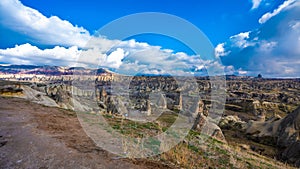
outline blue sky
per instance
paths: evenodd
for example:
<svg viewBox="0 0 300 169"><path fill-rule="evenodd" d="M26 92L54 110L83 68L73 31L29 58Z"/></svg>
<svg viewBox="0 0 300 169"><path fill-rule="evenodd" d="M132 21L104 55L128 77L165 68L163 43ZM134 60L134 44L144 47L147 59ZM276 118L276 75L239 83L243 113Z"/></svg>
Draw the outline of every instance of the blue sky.
<svg viewBox="0 0 300 169"><path fill-rule="evenodd" d="M122 0L98 1L94 0L76 1L46 0L39 1L33 0L20 0L23 4L39 11L47 17L53 16L57 16L64 20L66 20L75 25L82 26L92 34L104 25L123 16L135 13L144 12L162 12L172 14L183 18L194 24L205 33L214 45L216 45L227 40L231 36L243 32L255 29L260 26L258 19L265 13L274 10L284 0L270 0L268 5L262 3L258 9L251 10L252 2L245 0L213 0L209 1L187 0L184 1L180 0L176 1L172 0ZM11 44L2 40L1 47L13 47L16 43L11 40ZM158 43L158 40L152 40L152 43ZM15 36L19 38L19 34ZM18 42L19 39L14 40Z"/></svg>
<svg viewBox="0 0 300 169"><path fill-rule="evenodd" d="M143 69L150 65L155 65L155 61L170 64L173 59L174 64L183 63L191 67L194 72L201 72L204 67L217 66L223 69L226 74L253 75L260 73L269 77L299 77L299 56L300 52L297 48L300 40L299 2L294 0L213 0L209 1L191 0L180 1L168 0L115 0L105 1L87 0L83 1L35 0L0 0L0 63L23 64L48 64L70 66L76 63L72 60L81 55L95 54L96 59L89 57L89 61L97 62L101 66L113 69L122 67L130 70L134 67ZM209 39L216 50L216 55L222 62L217 64L196 58L189 48L177 41L163 36L150 35L134 36L134 40L125 39L121 41L109 39L100 39L101 49L90 51L82 51L81 49L88 40L93 36L94 32L106 24L121 17L139 12L162 12L178 16L190 22L199 28ZM150 57L159 57L150 62L144 52L142 56L132 55L139 49L147 50ZM118 43L111 55L104 54L108 44Z"/></svg>

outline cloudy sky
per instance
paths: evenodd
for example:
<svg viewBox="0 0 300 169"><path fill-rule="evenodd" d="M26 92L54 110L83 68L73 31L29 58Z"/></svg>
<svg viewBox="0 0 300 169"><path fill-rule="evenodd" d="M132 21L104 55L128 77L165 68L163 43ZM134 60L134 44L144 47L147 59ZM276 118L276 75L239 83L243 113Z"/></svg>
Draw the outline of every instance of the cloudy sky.
<svg viewBox="0 0 300 169"><path fill-rule="evenodd" d="M0 0L0 64L26 64L72 66L96 66L105 67L116 71L120 69L131 72L162 73L180 73L184 72L204 74L204 69L222 69L226 74L247 75L255 76L260 73L267 77L300 77L300 2L296 0L223 0L200 1L196 0L177 1L171 0L122 0L98 1L94 0L78 1L40 0ZM171 14L185 19L200 29L207 37L215 49L216 60L205 60L203 56L194 53L190 48L178 41L167 37L148 34L134 36L127 39L113 39L95 34L99 28L121 17L140 12L161 12ZM187 35L190 32L182 32Z"/></svg>

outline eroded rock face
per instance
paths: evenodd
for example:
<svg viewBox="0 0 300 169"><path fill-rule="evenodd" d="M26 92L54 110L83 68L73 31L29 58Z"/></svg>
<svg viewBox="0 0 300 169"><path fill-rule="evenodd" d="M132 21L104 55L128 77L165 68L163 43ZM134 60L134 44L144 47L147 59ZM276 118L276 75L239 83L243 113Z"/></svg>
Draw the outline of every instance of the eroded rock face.
<svg viewBox="0 0 300 169"><path fill-rule="evenodd" d="M0 95L3 96L15 96L13 95L19 96L23 95L23 90L20 85L4 85L6 86L1 86L0 91Z"/></svg>
<svg viewBox="0 0 300 169"><path fill-rule="evenodd" d="M283 151L280 155L282 159L294 164L299 167L300 167L300 107L298 107L295 111L290 114L285 118L284 118L280 124L278 131L278 137L277 144Z"/></svg>
<svg viewBox="0 0 300 169"><path fill-rule="evenodd" d="M263 122L277 115L284 117L288 113L292 112L295 108L299 106L300 100L300 83L299 79L252 79L250 78L246 79L242 79L234 78L230 79L226 82L227 88L226 112L229 112L230 115L238 115L243 121L247 121L252 120Z"/></svg>
<svg viewBox="0 0 300 169"><path fill-rule="evenodd" d="M88 111L92 111L94 106L88 103L95 103L92 101L87 101L94 99L95 95L95 91L82 89L76 86L68 84L62 83L54 83L56 84L51 84L44 87L44 93L49 97L55 101L61 108L67 109L84 112Z"/></svg>
<svg viewBox="0 0 300 169"><path fill-rule="evenodd" d="M278 154L280 158L284 160L294 164L300 167L300 107L299 107L284 118L276 117L272 118L265 122L249 121L245 127L246 133L254 137L258 138L266 144L270 138L273 138L275 146L278 147L280 153Z"/></svg>
<svg viewBox="0 0 300 169"><path fill-rule="evenodd" d="M281 122L278 129L278 140L277 142L278 146L287 147L291 145L291 144L295 142L300 141L300 119L300 107L297 108L297 109L285 117ZM300 149L299 150L300 152Z"/></svg>
<svg viewBox="0 0 300 169"><path fill-rule="evenodd" d="M230 116L223 117L220 122L219 125L222 128L230 129L234 128L241 129L245 126L246 122L242 121L238 116L228 115Z"/></svg>
<svg viewBox="0 0 300 169"><path fill-rule="evenodd" d="M199 115L199 116L196 120L196 122L193 128L195 130L196 130L205 135L211 136L212 137L223 142L226 142L226 140L221 129L217 124L213 122L213 120L208 117L207 117L203 115Z"/></svg>
<svg viewBox="0 0 300 169"><path fill-rule="evenodd" d="M165 96L163 94L159 94L159 97L157 103L156 103L159 108L161 108L166 109L167 107L167 102Z"/></svg>
<svg viewBox="0 0 300 169"><path fill-rule="evenodd" d="M0 96L13 97L21 98L37 103L51 107L59 107L56 103L55 101L48 97L45 93L35 90L31 87L24 85L19 84L17 85L9 85L1 86L0 91Z"/></svg>
<svg viewBox="0 0 300 169"><path fill-rule="evenodd" d="M282 159L288 162L293 164L298 167L300 167L300 142L298 141L293 143L285 149L280 155Z"/></svg>
<svg viewBox="0 0 300 169"><path fill-rule="evenodd" d="M245 131L246 129L246 133L251 135L255 137L261 137L259 138L266 137L274 137L274 139L277 135L279 127L282 121L283 120L279 117L274 117L264 122L259 121L255 121L251 120L246 124L244 126Z"/></svg>

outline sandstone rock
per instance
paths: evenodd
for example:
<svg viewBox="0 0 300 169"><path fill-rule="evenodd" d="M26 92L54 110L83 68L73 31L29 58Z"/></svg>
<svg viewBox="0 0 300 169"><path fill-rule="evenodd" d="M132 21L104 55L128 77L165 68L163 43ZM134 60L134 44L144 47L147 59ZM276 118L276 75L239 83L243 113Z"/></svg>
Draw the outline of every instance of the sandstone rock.
<svg viewBox="0 0 300 169"><path fill-rule="evenodd" d="M280 124L278 130L278 138L277 145L283 147L287 147L296 142L296 141L300 141L300 135L299 137L300 129L300 107L297 108L297 109L285 117Z"/></svg>
<svg viewBox="0 0 300 169"><path fill-rule="evenodd" d="M260 122L251 120L245 125L246 133L255 137L261 137L259 138L267 137L271 137L276 138L278 130L281 120L279 120L272 122L273 121Z"/></svg>
<svg viewBox="0 0 300 169"><path fill-rule="evenodd" d="M159 108L166 109L167 107L167 102L165 96L162 94L160 94L158 99L157 104Z"/></svg>
<svg viewBox="0 0 300 169"><path fill-rule="evenodd" d="M300 167L300 110L300 106L296 110L286 116L285 118L281 119L277 116L274 117L265 122L249 121L245 128L246 133L258 138L262 141L269 141L263 139L268 139L272 138L277 141L275 143L279 150L282 150L279 155L282 159L294 164Z"/></svg>
<svg viewBox="0 0 300 169"><path fill-rule="evenodd" d="M166 97L163 93L159 92L154 92L150 94L149 100L153 105L153 106L158 108L161 109L167 109L167 101Z"/></svg>
<svg viewBox="0 0 300 169"><path fill-rule="evenodd" d="M221 128L225 128L229 129L234 128L242 129L246 123L246 122L241 121L241 120L238 116L234 116L231 115L227 116L226 116L222 118L219 124L219 125Z"/></svg>
<svg viewBox="0 0 300 169"><path fill-rule="evenodd" d="M36 103L51 107L59 107L56 102L47 96L46 95L45 93L35 90L28 86L24 85L16 85L18 86L13 85L11 86L5 86L1 89L0 90L0 95L12 97L24 98L25 99Z"/></svg>
<svg viewBox="0 0 300 169"><path fill-rule="evenodd" d="M224 136L222 131L218 125L214 123L211 119L203 115L199 115L197 119L196 118L196 123L194 124L193 129L194 129L205 135L207 135L219 140L223 142L226 142L225 136Z"/></svg>
<svg viewBox="0 0 300 169"><path fill-rule="evenodd" d="M148 99L146 102L146 112L147 116L150 116L152 112L151 105L150 106L150 102Z"/></svg>

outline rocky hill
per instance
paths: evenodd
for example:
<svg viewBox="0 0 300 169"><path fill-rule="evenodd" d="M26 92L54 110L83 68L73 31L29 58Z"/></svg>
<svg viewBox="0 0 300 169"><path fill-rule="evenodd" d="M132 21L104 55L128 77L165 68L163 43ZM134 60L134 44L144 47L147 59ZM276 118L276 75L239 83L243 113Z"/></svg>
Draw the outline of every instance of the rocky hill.
<svg viewBox="0 0 300 169"><path fill-rule="evenodd" d="M196 119L188 137L175 149L190 157L191 161L187 160L171 151L159 157L181 167L191 167L199 157L199 153L210 158L205 160L204 164L209 164L212 156L204 153L210 145L201 145L199 140L204 126L211 131L211 142L217 145L212 152L217 154L219 162L215 167L228 167L239 164L244 167L267 167L275 168L283 164L279 162L287 162L292 166L299 166L299 124L300 98L300 79L268 79L245 77L227 77L226 86L226 94L225 110L219 122L211 117L210 111L213 103L217 101L212 99L211 92L215 87L207 77L196 78L196 87L195 91L199 91L199 99L194 105L186 102L187 97L198 98L192 91L188 95L182 94L184 89L180 87L173 77L163 76L141 76L131 77L118 75L97 69L100 74L96 76L86 75L51 75L44 77L38 77L34 80L24 80L0 81L0 95L4 97L17 97L48 106L56 107L88 113L85 118L95 115L104 115L112 126L119 132L138 136L148 134L159 133L171 126L181 110L188 107L192 116ZM85 68L68 68L73 71L86 72ZM132 122L135 122L136 128L132 129ZM223 164L222 159L226 159L227 165ZM126 126L130 128L131 133L127 131ZM123 100L128 96L129 100ZM265 162L272 161L272 163Z"/></svg>

